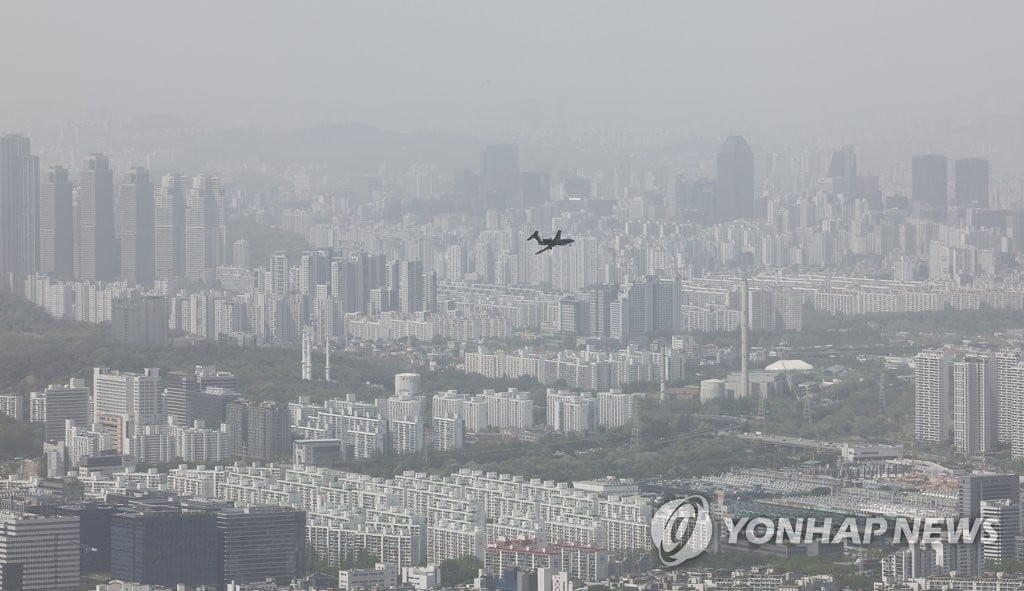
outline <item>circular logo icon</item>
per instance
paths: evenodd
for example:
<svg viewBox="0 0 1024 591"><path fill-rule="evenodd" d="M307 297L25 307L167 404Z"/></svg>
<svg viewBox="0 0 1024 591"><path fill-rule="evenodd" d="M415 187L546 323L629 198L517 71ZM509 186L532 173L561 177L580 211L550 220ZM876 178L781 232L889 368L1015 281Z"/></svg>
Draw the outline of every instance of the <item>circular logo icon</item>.
<svg viewBox="0 0 1024 591"><path fill-rule="evenodd" d="M713 532L713 525L708 502L703 496L693 495L688 497L671 500L661 505L652 517L651 528L651 537L661 562L667 566L676 566L702 553L710 544Z"/></svg>

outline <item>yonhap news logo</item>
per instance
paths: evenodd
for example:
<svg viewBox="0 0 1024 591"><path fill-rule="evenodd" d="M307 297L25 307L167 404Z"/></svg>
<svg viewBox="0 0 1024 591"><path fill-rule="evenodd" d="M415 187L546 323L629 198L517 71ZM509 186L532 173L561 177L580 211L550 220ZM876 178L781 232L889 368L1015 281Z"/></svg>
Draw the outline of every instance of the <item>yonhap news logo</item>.
<svg viewBox="0 0 1024 591"><path fill-rule="evenodd" d="M700 494L669 500L658 507L651 519L651 538L662 565L674 567L698 556L708 549L717 529L721 528L720 544L731 546L742 544L748 547L768 544L795 545L814 543L837 545L866 545L885 537L893 547L905 544L914 546L938 542L955 545L994 544L1000 540L999 520L992 517L969 518L959 517L847 517L836 519L829 517L785 517L781 518L722 516L713 519L708 500Z"/></svg>
<svg viewBox="0 0 1024 591"><path fill-rule="evenodd" d="M661 562L666 566L676 566L703 553L710 544L714 529L708 501L704 496L692 495L687 497L670 500L658 507L651 519L651 538Z"/></svg>

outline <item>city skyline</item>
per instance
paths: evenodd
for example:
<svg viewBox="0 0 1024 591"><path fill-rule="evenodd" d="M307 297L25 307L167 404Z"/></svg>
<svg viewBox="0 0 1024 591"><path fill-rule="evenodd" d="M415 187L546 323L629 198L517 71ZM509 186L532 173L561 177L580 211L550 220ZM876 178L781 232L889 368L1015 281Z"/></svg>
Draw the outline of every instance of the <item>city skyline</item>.
<svg viewBox="0 0 1024 591"><path fill-rule="evenodd" d="M1019 3L754 1L621 4L598 1L483 3L472 1L277 4L265 2L63 3L42 0L4 7L0 30L0 591L1013 591L1024 586L1024 115Z"/></svg>

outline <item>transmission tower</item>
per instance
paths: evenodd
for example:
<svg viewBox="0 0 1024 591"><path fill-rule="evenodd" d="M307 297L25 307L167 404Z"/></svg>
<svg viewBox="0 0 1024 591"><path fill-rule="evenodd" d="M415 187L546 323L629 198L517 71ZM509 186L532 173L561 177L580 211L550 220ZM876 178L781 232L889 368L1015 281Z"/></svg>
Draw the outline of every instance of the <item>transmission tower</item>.
<svg viewBox="0 0 1024 591"><path fill-rule="evenodd" d="M764 432L765 428L766 414L766 396L763 392L759 394L757 416L757 421L761 431Z"/></svg>
<svg viewBox="0 0 1024 591"><path fill-rule="evenodd" d="M639 449L640 445L641 431L639 416L633 415L630 440L629 449Z"/></svg>
<svg viewBox="0 0 1024 591"><path fill-rule="evenodd" d="M803 413L805 422L808 424L812 424L812 412L811 397L809 391L804 397Z"/></svg>

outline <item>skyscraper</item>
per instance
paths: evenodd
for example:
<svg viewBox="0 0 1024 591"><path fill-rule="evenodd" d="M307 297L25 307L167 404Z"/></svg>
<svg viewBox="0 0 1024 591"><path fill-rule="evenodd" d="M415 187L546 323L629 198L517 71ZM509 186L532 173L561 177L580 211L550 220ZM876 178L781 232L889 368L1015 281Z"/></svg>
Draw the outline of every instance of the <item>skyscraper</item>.
<svg viewBox="0 0 1024 591"><path fill-rule="evenodd" d="M226 235L224 223L223 197L219 178L211 175L201 175L194 178L192 187L187 193L185 222L186 274L192 280L212 280L214 269L223 263Z"/></svg>
<svg viewBox="0 0 1024 591"><path fill-rule="evenodd" d="M29 138L19 135L0 136L0 275L5 276L10 273L18 275L28 275L38 270L39 257L38 212L39 166L37 158L31 155Z"/></svg>
<svg viewBox="0 0 1024 591"><path fill-rule="evenodd" d="M997 412L996 364L994 359L981 355L968 355L964 359L953 363L953 421L954 443L958 451L966 455L983 454L992 450L997 440L998 425Z"/></svg>
<svg viewBox="0 0 1024 591"><path fill-rule="evenodd" d="M233 242L233 252L232 263L234 267L247 268L250 266L249 251L249 244L247 240L243 239L239 239Z"/></svg>
<svg viewBox="0 0 1024 591"><path fill-rule="evenodd" d="M120 372L104 368L94 368L93 387L93 423L100 423L101 415L107 414L124 416L133 425L140 426L160 423L159 369L147 368L143 374Z"/></svg>
<svg viewBox="0 0 1024 591"><path fill-rule="evenodd" d="M191 403L199 393L199 388L195 373L191 371L176 371L167 373L163 376L164 388L163 396L165 413L168 419L173 418L175 424L181 426L189 424L190 417Z"/></svg>
<svg viewBox="0 0 1024 591"><path fill-rule="evenodd" d="M480 183L480 193L484 207L491 209L500 209L521 206L518 146L513 144L500 144L486 147L481 154Z"/></svg>
<svg viewBox="0 0 1024 591"><path fill-rule="evenodd" d="M550 187L550 175L546 172L524 172L521 176L521 188L522 194L521 205L524 209L543 205L549 201L551 192Z"/></svg>
<svg viewBox="0 0 1024 591"><path fill-rule="evenodd" d="M166 343L168 336L168 305L167 298L160 296L145 296L136 294L132 297L115 299L111 306L111 321L113 338L118 341L131 344L144 345L161 345Z"/></svg>
<svg viewBox="0 0 1024 591"><path fill-rule="evenodd" d="M590 336L598 338L606 338L611 336L611 304L618 298L618 287L610 285L600 285L593 288L591 292L591 298L589 310L590 316L589 320L590 324L589 331Z"/></svg>
<svg viewBox="0 0 1024 591"><path fill-rule="evenodd" d="M65 421L72 420L76 425L85 426L93 422L89 412L90 402L89 391L83 379L73 379L66 385L50 385L42 394L44 409L43 418L45 422L44 438L48 441L63 441L65 437Z"/></svg>
<svg viewBox="0 0 1024 591"><path fill-rule="evenodd" d="M62 279L71 279L74 275L74 226L72 189L67 169L60 166L52 166L46 172L40 184L39 199L39 241L40 271Z"/></svg>
<svg viewBox="0 0 1024 591"><path fill-rule="evenodd" d="M79 232L80 244L78 278L85 280L111 281L116 278L117 255L115 250L113 176L107 157L101 154L92 154L85 160L80 175L79 206L80 224Z"/></svg>
<svg viewBox="0 0 1024 591"><path fill-rule="evenodd" d="M155 191L154 206L155 278L161 279L185 276L185 235L186 195L188 191L188 182L185 176L178 174L168 174L163 176L161 186Z"/></svg>
<svg viewBox="0 0 1024 591"><path fill-rule="evenodd" d="M324 251L307 251L302 253L300 260L300 292L305 295L315 294L317 285L329 282L329 269L327 253Z"/></svg>
<svg viewBox="0 0 1024 591"><path fill-rule="evenodd" d="M276 251L271 258L269 292L278 296L282 296L288 293L289 289L288 280L289 268L288 257L286 251Z"/></svg>
<svg viewBox="0 0 1024 591"><path fill-rule="evenodd" d="M981 518L984 502L1004 501L1010 506L1009 511L1017 514L1019 521L1019 509L1021 497L1017 474L989 474L965 474L959 477L959 491L958 500L959 518L976 519ZM958 573L970 577L981 575L984 567L984 544L977 542L971 544L953 544L956 563L955 567Z"/></svg>
<svg viewBox="0 0 1024 591"><path fill-rule="evenodd" d="M833 152L827 173L827 178L832 181L832 185L831 189L836 193L842 193L848 196L855 190L857 173L856 156L853 145L844 145L841 150Z"/></svg>
<svg viewBox="0 0 1024 591"><path fill-rule="evenodd" d="M368 292L366 285L367 278L366 255L360 254L350 255L346 260L341 262L341 273L339 277L341 284L339 295L343 302L343 308L345 312L361 312L365 311Z"/></svg>
<svg viewBox="0 0 1024 591"><path fill-rule="evenodd" d="M77 591L80 587L80 537L78 517L46 517L29 513L0 512L0 589L16 591Z"/></svg>
<svg viewBox="0 0 1024 591"><path fill-rule="evenodd" d="M215 514L203 511L183 511L177 508L154 507L136 511L117 514L111 518L111 577L149 584L174 585L181 583L188 585L218 585L220 581L217 557L218 541Z"/></svg>
<svg viewBox="0 0 1024 591"><path fill-rule="evenodd" d="M147 169L140 167L136 167L124 174L120 187L118 203L119 215L119 228L121 255L121 279L131 285L151 286L155 278L155 230L153 189Z"/></svg>
<svg viewBox="0 0 1024 591"><path fill-rule="evenodd" d="M423 263L419 261L402 261L400 266L399 287L399 310L403 313L411 313L425 310Z"/></svg>
<svg viewBox="0 0 1024 591"><path fill-rule="evenodd" d="M935 219L944 220L946 216L948 200L948 183L947 160L946 156L935 154L915 155L912 160L912 181L911 196L913 201L920 207L925 208L927 215Z"/></svg>
<svg viewBox="0 0 1024 591"><path fill-rule="evenodd" d="M226 403L226 420L231 454L247 459L271 460L290 455L290 417L287 407L278 403L266 401L258 403L245 399L239 399Z"/></svg>
<svg viewBox="0 0 1024 591"><path fill-rule="evenodd" d="M989 182L990 166L988 160L981 158L966 158L955 161L955 198L957 206L966 207L985 208L989 207Z"/></svg>
<svg viewBox="0 0 1024 591"><path fill-rule="evenodd" d="M750 218L754 213L754 163L752 150L744 138L738 135L731 135L725 141L717 154L716 203L716 220L723 221Z"/></svg>
<svg viewBox="0 0 1024 591"><path fill-rule="evenodd" d="M914 384L915 388L915 437L918 441L936 443L942 443L948 441L950 411L951 354L944 350L923 351L915 356Z"/></svg>
<svg viewBox="0 0 1024 591"><path fill-rule="evenodd" d="M261 582L271 579L280 582L288 582L304 574L306 555L306 512L275 506L248 506L250 507L224 509L216 513L216 524L218 536L218 547L217 560L223 583L238 583Z"/></svg>

